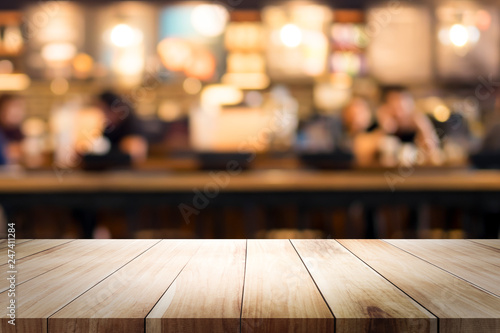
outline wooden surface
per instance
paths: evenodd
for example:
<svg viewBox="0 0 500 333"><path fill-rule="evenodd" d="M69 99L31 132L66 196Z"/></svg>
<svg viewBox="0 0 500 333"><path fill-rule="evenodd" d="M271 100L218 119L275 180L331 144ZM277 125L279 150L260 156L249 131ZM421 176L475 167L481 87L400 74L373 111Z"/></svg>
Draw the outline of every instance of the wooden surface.
<svg viewBox="0 0 500 333"><path fill-rule="evenodd" d="M334 319L328 307L293 247L288 240L272 240L266 241L248 240L247 247L247 256L242 316L242 332L284 332L291 331L292 326L297 332L319 332L332 331L334 326Z"/></svg>
<svg viewBox="0 0 500 333"><path fill-rule="evenodd" d="M375 240L340 240L338 241L364 262L399 288L406 294L439 318L439 333L469 332L500 332L500 298L481 289L459 276L451 274L445 270L404 251L386 242ZM497 252L491 251L490 256L498 256ZM475 258L473 253L468 254ZM458 243L455 247L461 247ZM500 274L500 270L496 273Z"/></svg>
<svg viewBox="0 0 500 333"><path fill-rule="evenodd" d="M451 244L445 241L431 240L388 240L389 243L394 245L403 250L468 281L500 297L500 274L497 273L500 269L500 249L495 249L487 248L479 244L466 240L456 240ZM469 255L474 252L474 256Z"/></svg>
<svg viewBox="0 0 500 333"><path fill-rule="evenodd" d="M63 240L39 240L35 242L29 241L21 243L18 243L15 249L16 255L16 259L20 259L31 256L31 255L42 252L49 249L54 248L63 244L71 242L71 240L67 240L61 239ZM9 257L5 256L0 258L0 266L7 264Z"/></svg>
<svg viewBox="0 0 500 333"><path fill-rule="evenodd" d="M73 171L60 173L55 172L35 173L0 173L0 193L19 193L88 192L112 191L141 192L184 191L191 192L193 188L202 187L211 183L218 184L221 191L234 191L238 192L253 191L278 191L297 190L314 191L337 190L369 190L390 191L394 189L401 190L438 190L461 191L500 191L500 171L494 170L454 170L414 171L411 175L401 174L398 170L388 171L318 171L296 170L263 170L244 172L230 176L225 172L149 172L122 172L100 173L85 173ZM219 179L216 175L221 175Z"/></svg>
<svg viewBox="0 0 500 333"><path fill-rule="evenodd" d="M170 332L238 332L240 321L243 286L245 270L246 244L244 240L222 241L211 241L195 242L201 244L198 250L189 261L170 288L165 293L147 317L147 332L151 333Z"/></svg>
<svg viewBox="0 0 500 333"><path fill-rule="evenodd" d="M292 242L331 309L336 319L336 332L377 331L405 332L414 330L423 332L436 331L437 321L435 317L415 302L360 260L342 246L336 242L293 240Z"/></svg>
<svg viewBox="0 0 500 333"><path fill-rule="evenodd" d="M188 261L199 248L199 244L192 242L170 241L165 240L133 260L67 306L52 316L49 320L49 327L51 331L60 332L71 332L78 327L79 331L126 331L141 331L144 326L144 319L176 278Z"/></svg>
<svg viewBox="0 0 500 333"><path fill-rule="evenodd" d="M500 332L500 300L498 289L500 278L500 240L452 240L134 240L18 240L15 250L19 256L16 262L16 326L9 325L4 314L0 320L0 332L131 332L406 332L463 333ZM6 309L9 301L9 285L2 280L0 291L0 308ZM7 248L0 250L7 257ZM8 274L5 264L0 266Z"/></svg>
<svg viewBox="0 0 500 333"><path fill-rule="evenodd" d="M497 241L499 240L491 239L485 239L483 240L472 240L473 242L498 249L500 249L500 242Z"/></svg>
<svg viewBox="0 0 500 333"><path fill-rule="evenodd" d="M6 239L2 239L1 241L0 239L0 249L2 249L7 248L8 244L8 241ZM31 241L31 239L19 239L21 240L17 240L14 242L18 245Z"/></svg>

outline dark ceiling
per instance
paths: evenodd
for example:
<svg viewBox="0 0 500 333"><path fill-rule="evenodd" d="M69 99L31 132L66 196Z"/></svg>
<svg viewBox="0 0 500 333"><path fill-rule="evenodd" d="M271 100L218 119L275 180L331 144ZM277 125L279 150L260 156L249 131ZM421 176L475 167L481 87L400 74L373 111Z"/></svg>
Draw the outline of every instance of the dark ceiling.
<svg viewBox="0 0 500 333"><path fill-rule="evenodd" d="M277 2L288 2L283 0L274 1L264 0L224 0L212 1L208 0L203 2L213 2L225 4L236 9L258 9L268 4L271 4ZM321 2L328 4L333 8L341 8L345 9L349 8L356 9L361 9L367 4L375 2L371 0L325 0ZM22 0L0 0L0 10L13 10L22 8L25 4L44 2L46 1ZM113 2L106 0L81 0L76 2L97 4L107 2ZM153 0L150 2L163 3L187 2L191 0L184 0L180 1L176 0ZM306 3L307 1L301 1Z"/></svg>

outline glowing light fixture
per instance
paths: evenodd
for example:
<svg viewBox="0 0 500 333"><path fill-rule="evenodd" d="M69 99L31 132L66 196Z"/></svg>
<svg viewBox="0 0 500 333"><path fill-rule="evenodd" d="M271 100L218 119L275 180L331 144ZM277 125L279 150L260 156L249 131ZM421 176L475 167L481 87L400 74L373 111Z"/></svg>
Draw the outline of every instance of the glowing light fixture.
<svg viewBox="0 0 500 333"><path fill-rule="evenodd" d="M210 51L206 50L200 50L196 52L186 68L185 68L184 72L187 76L195 78L206 81L208 81L212 79L215 73L216 67L216 59Z"/></svg>
<svg viewBox="0 0 500 333"><path fill-rule="evenodd" d="M110 37L112 44L118 47L123 48L127 47L136 46L140 44L143 40L143 35L141 31L130 26L126 24L117 24L111 31Z"/></svg>
<svg viewBox="0 0 500 333"><path fill-rule="evenodd" d="M172 38L167 38L159 43L157 50L163 64L167 69L174 71L183 71L192 58L192 51L189 45L186 41L180 39Z"/></svg>
<svg viewBox="0 0 500 333"><path fill-rule="evenodd" d="M243 92L235 86L219 84L215 84L207 86L202 90L201 97L201 104L204 106L209 106L232 105L236 105L242 102L244 98Z"/></svg>
<svg viewBox="0 0 500 333"><path fill-rule="evenodd" d="M74 58L73 63L73 67L78 77L84 78L89 75L92 70L94 66L94 62L93 58L89 55L84 53L80 53Z"/></svg>
<svg viewBox="0 0 500 333"><path fill-rule="evenodd" d="M199 5L194 8L191 15L191 22L196 31L202 35L208 37L215 37L219 36L223 33L227 23L229 19L229 14L225 7L219 5L205 4L203 5Z"/></svg>
<svg viewBox="0 0 500 333"><path fill-rule="evenodd" d="M450 33L449 29L445 28L443 28L439 31L438 36L438 37L440 41L443 45L448 45L451 43L450 38Z"/></svg>
<svg viewBox="0 0 500 333"><path fill-rule="evenodd" d="M476 43L479 41L480 36L480 32L478 28L474 26L470 26L468 27L467 27L469 38L471 42L475 44Z"/></svg>
<svg viewBox="0 0 500 333"><path fill-rule="evenodd" d="M453 24L450 29L444 28L440 29L438 36L440 42L444 45L449 45L451 44L456 47L461 48L469 44L475 44L479 41L481 34L479 29L475 26L467 26L460 24Z"/></svg>
<svg viewBox="0 0 500 333"><path fill-rule="evenodd" d="M433 113L434 118L440 122L444 122L448 121L451 115L450 109L444 105L442 104L439 105L434 108Z"/></svg>
<svg viewBox="0 0 500 333"><path fill-rule="evenodd" d="M468 43L469 39L469 33L467 29L464 25L458 24L454 24L451 28L449 32L449 37L452 44L458 47L462 47L466 45Z"/></svg>
<svg viewBox="0 0 500 333"><path fill-rule="evenodd" d="M144 57L140 50L133 50L124 53L117 57L116 61L114 64L114 68L116 72L122 75L127 76L132 76L139 75L144 69Z"/></svg>
<svg viewBox="0 0 500 333"><path fill-rule="evenodd" d="M23 46L23 37L20 28L16 26L9 26L5 28L3 46L6 52L13 53L15 54L20 52Z"/></svg>
<svg viewBox="0 0 500 333"><path fill-rule="evenodd" d="M77 49L75 45L71 43L49 43L42 48L41 53L43 59L48 62L63 62L68 61L74 58L77 53Z"/></svg>
<svg viewBox="0 0 500 333"><path fill-rule="evenodd" d="M241 89L252 90L262 90L267 88L270 84L270 80L266 73L226 73L222 78L222 82L225 84L230 84L236 86Z"/></svg>
<svg viewBox="0 0 500 333"><path fill-rule="evenodd" d="M24 90L28 88L31 82L28 76L24 74L0 74L0 91L20 91Z"/></svg>
<svg viewBox="0 0 500 333"><path fill-rule="evenodd" d="M288 47L293 48L294 48L300 45L302 41L302 33L301 29L297 26L293 24L287 24L281 29L280 34L280 38L283 44Z"/></svg>

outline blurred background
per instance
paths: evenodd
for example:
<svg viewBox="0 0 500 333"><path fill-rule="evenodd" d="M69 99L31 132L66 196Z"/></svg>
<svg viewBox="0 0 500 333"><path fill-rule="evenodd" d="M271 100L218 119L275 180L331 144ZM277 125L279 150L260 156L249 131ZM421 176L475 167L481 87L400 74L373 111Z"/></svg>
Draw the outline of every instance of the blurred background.
<svg viewBox="0 0 500 333"><path fill-rule="evenodd" d="M408 1L290 1L226 0L218 1L13 1L0 5L0 198L3 234L7 222L16 222L18 238L493 238L499 238L500 203L500 6L497 1L434 0Z"/></svg>

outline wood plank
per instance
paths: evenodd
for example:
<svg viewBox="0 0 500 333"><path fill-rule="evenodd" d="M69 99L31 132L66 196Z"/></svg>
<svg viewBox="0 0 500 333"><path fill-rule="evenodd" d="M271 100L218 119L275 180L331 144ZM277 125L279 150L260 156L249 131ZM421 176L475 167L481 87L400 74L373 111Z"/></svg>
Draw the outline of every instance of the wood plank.
<svg viewBox="0 0 500 333"><path fill-rule="evenodd" d="M365 264L337 242L333 240L291 240L293 244L331 309L335 317L335 332L339 333L364 332L437 332L437 320L434 316Z"/></svg>
<svg viewBox="0 0 500 333"><path fill-rule="evenodd" d="M204 241L200 249L189 262L148 316L146 322L146 332L151 333L165 333L226 332L239 332L243 287L245 271L246 240L214 240L212 241Z"/></svg>
<svg viewBox="0 0 500 333"><path fill-rule="evenodd" d="M385 240L389 243L439 267L472 283L500 297L500 250L493 248L487 248L482 245L464 240Z"/></svg>
<svg viewBox="0 0 500 333"><path fill-rule="evenodd" d="M8 246L8 242L7 239L2 239L0 242L0 249L3 249L7 247ZM32 239L16 239L15 244L17 245L15 246L22 244L26 242L32 241Z"/></svg>
<svg viewBox="0 0 500 333"><path fill-rule="evenodd" d="M339 242L370 266L433 314L439 318L439 333L478 332L500 332L500 298L493 295L441 269L387 243L379 240L339 240Z"/></svg>
<svg viewBox="0 0 500 333"><path fill-rule="evenodd" d="M164 240L139 256L49 318L49 331L54 333L77 332L110 332L133 333L144 332L144 324L145 318L200 246L200 242L192 241L176 241Z"/></svg>
<svg viewBox="0 0 500 333"><path fill-rule="evenodd" d="M155 244L158 240L107 240L108 244L103 248L91 251L77 259L67 263L18 286L16 292L16 326L8 324L8 317L4 316L0 319L0 332L15 332L22 328L21 332L39 333L47 331L47 318L75 299L105 278ZM0 308L6 308L9 303L8 292L0 293ZM91 247L87 242L82 242L82 249ZM79 240L72 243L80 243Z"/></svg>
<svg viewBox="0 0 500 333"><path fill-rule="evenodd" d="M470 241L484 245L498 249L500 249L500 239L473 239L475 240L470 240Z"/></svg>
<svg viewBox="0 0 500 333"><path fill-rule="evenodd" d="M13 250L15 253L15 257L16 261L21 259L32 255L61 245L73 241L69 239L56 239L52 240L39 240L28 242L24 242L15 246ZM0 257L0 266L8 263L9 257L7 257L7 248L5 251L5 255Z"/></svg>
<svg viewBox="0 0 500 333"><path fill-rule="evenodd" d="M248 240L247 247L247 258L243 302L241 329L243 333L250 332L334 332L334 319L328 307L292 245L288 240Z"/></svg>
<svg viewBox="0 0 500 333"><path fill-rule="evenodd" d="M16 286L37 277L65 264L77 261L86 258L92 260L91 255L100 251L105 251L111 240L80 240L64 244L16 261L16 266L18 273L16 279ZM4 279L0 279L0 292L6 291L9 287L9 282ZM7 272L6 266L0 266L2 268ZM38 243L38 240L33 241Z"/></svg>

